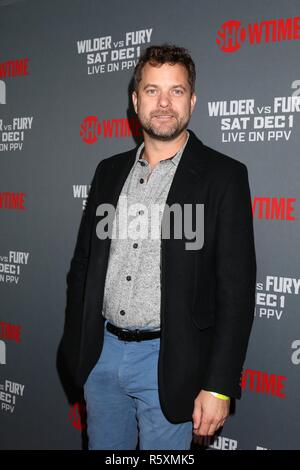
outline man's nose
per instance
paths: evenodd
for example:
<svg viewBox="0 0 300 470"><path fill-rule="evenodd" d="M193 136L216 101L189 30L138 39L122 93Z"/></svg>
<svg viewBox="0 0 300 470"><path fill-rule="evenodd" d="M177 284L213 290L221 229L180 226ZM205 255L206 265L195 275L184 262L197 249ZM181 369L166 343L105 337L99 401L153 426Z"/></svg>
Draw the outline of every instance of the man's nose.
<svg viewBox="0 0 300 470"><path fill-rule="evenodd" d="M169 106L171 102L168 93L161 92L158 99L158 104L159 106L164 108Z"/></svg>

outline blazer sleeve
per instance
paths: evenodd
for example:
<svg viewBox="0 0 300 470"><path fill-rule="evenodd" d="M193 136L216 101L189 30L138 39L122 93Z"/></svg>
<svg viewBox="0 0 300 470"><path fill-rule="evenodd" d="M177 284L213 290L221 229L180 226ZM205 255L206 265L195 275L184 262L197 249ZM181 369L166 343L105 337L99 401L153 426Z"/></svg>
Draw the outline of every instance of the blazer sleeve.
<svg viewBox="0 0 300 470"><path fill-rule="evenodd" d="M206 390L215 390L230 397L241 398L240 382L254 316L256 275L256 261L254 237L252 207L247 168L243 163L241 163L235 167L221 199L218 215L215 265L216 281L216 320L214 330L213 346L203 387Z"/></svg>

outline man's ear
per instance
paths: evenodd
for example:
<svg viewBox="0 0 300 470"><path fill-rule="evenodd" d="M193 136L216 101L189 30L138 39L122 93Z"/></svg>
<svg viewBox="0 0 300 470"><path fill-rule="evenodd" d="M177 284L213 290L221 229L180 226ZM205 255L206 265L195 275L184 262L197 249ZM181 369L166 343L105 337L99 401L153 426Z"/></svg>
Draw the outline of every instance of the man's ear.
<svg viewBox="0 0 300 470"><path fill-rule="evenodd" d="M191 97L191 113L192 113L196 104L197 98L196 94L194 92Z"/></svg>
<svg viewBox="0 0 300 470"><path fill-rule="evenodd" d="M133 91L132 96L132 100L135 111L137 114L137 101L138 99L136 91Z"/></svg>

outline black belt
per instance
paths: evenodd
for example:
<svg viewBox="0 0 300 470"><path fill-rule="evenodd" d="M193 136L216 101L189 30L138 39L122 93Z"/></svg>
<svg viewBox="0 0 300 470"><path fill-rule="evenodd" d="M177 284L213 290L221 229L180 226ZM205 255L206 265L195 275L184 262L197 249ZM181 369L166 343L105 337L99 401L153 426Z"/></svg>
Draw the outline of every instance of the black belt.
<svg viewBox="0 0 300 470"><path fill-rule="evenodd" d="M160 337L160 331L141 330L137 329L133 330L128 330L120 328L108 322L107 321L106 327L108 331L114 334L119 337L118 338L119 340L128 341L141 341L154 339Z"/></svg>

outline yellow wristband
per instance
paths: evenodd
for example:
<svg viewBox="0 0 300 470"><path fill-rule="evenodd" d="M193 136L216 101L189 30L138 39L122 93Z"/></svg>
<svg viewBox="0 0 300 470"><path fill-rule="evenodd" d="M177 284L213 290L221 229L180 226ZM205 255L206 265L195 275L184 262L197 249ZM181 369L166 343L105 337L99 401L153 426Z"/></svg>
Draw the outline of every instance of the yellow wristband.
<svg viewBox="0 0 300 470"><path fill-rule="evenodd" d="M217 398L221 399L222 400L227 400L231 399L227 396L214 392L210 392L211 394Z"/></svg>

